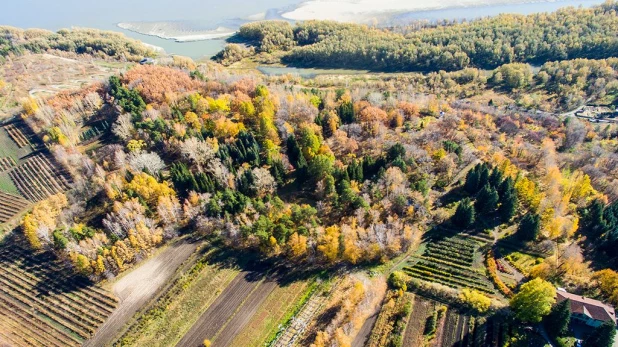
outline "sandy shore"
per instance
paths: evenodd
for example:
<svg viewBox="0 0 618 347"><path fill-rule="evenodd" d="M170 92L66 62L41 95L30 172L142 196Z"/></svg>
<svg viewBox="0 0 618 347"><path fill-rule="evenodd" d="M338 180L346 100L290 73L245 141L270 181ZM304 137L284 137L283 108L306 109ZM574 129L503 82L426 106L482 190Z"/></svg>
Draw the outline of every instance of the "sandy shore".
<svg viewBox="0 0 618 347"><path fill-rule="evenodd" d="M305 2L293 10L282 14L284 18L297 21L314 19L323 20L331 20L345 22L367 22L377 18L381 18L393 14L417 11L435 10L449 8L525 3L536 2L540 1L504 0L440 0L434 1L414 0L310 0Z"/></svg>
<svg viewBox="0 0 618 347"><path fill-rule="evenodd" d="M226 37L231 35L236 31L231 29L223 27L219 27L213 30L197 30L181 22L133 22L117 23L118 27L145 35L154 36L164 39L174 40L180 42L199 41Z"/></svg>

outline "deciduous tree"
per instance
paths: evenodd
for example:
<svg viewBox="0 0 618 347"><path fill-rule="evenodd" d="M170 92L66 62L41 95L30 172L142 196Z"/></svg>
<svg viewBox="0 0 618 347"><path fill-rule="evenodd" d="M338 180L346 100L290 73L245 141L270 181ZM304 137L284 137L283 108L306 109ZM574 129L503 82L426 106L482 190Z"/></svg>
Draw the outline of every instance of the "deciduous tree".
<svg viewBox="0 0 618 347"><path fill-rule="evenodd" d="M520 291L511 299L510 304L511 309L515 312L515 316L522 321L532 323L538 323L550 312L556 296L556 289L552 284L539 278L536 278L522 285Z"/></svg>

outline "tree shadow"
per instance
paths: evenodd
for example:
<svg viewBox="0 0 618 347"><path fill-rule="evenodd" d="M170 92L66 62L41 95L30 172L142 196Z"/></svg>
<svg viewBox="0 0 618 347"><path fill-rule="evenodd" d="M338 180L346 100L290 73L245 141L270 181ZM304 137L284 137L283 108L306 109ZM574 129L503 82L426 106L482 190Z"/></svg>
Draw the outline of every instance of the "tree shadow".
<svg viewBox="0 0 618 347"><path fill-rule="evenodd" d="M0 245L0 265L15 275L10 277L9 280L16 285L29 286L36 297L41 299L52 295L58 295L84 289L96 284L84 276L74 273L72 269L67 262L57 257L53 252L48 250L34 251L30 249L22 235L15 232L6 237Z"/></svg>

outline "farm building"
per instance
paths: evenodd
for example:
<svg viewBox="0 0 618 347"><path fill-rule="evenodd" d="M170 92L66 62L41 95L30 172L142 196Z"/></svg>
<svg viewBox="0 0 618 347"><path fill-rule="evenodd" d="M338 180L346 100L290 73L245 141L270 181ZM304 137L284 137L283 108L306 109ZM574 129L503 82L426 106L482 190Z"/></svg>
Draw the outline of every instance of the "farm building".
<svg viewBox="0 0 618 347"><path fill-rule="evenodd" d="M614 308L600 301L573 294L566 292L566 290L562 288L558 288L557 293L557 303L570 299L571 318L592 327L600 326L604 321L612 321L615 325L616 321L616 317Z"/></svg>

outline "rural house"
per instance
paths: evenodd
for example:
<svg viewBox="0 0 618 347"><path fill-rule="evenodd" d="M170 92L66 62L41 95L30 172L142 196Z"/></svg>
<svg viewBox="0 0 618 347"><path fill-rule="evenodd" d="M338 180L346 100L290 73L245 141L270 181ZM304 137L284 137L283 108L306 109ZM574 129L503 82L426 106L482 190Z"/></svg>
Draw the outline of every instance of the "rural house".
<svg viewBox="0 0 618 347"><path fill-rule="evenodd" d="M614 308L600 301L573 294L566 292L566 290L562 288L558 288L557 293L557 303L561 302L567 299L570 299L571 318L592 327L597 327L606 321L611 321L616 325L616 317Z"/></svg>

